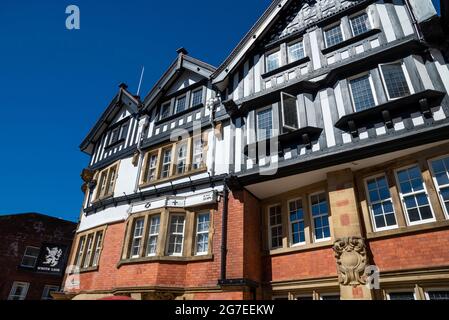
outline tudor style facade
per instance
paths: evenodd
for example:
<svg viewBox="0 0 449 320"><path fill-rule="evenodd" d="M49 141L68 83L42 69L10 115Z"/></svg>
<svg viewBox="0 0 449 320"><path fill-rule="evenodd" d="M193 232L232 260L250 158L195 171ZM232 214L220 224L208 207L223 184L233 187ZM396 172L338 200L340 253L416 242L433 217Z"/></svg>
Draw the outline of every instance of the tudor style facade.
<svg viewBox="0 0 449 320"><path fill-rule="evenodd" d="M267 10L218 69L189 56L185 49L179 49L177 58L143 101L129 93L125 84L80 147L91 156L90 166L83 171L85 198L77 235L72 250L71 263L79 268L79 281L75 287L65 286L65 298L93 299L109 295L126 295L139 299L427 299L449 298L449 256L445 247L449 244L449 76L447 43L441 22L430 1L316 0L276 0ZM379 287L372 289L367 284L369 271L380 272Z"/></svg>

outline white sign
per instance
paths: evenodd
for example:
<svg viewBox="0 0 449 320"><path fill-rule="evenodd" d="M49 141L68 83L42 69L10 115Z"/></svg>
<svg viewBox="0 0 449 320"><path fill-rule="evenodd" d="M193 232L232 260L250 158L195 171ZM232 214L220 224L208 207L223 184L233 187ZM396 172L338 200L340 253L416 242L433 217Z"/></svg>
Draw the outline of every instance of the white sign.
<svg viewBox="0 0 449 320"><path fill-rule="evenodd" d="M133 205L130 211L131 214L156 209L168 207L179 208L185 208L214 203L217 202L217 191L211 191L209 192L185 197L181 197L171 196L162 198Z"/></svg>

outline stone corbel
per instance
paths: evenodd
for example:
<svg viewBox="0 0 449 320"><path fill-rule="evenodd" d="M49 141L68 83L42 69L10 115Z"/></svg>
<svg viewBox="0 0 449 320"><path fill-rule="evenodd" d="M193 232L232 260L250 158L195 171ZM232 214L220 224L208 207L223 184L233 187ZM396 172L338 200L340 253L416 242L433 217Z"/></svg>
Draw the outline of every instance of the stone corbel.
<svg viewBox="0 0 449 320"><path fill-rule="evenodd" d="M340 284L348 286L357 286L366 284L366 278L365 271L367 264L367 258L366 247L364 239L359 237L349 237L347 238L339 238L334 244L333 248L335 253L335 257L337 261L338 275Z"/></svg>

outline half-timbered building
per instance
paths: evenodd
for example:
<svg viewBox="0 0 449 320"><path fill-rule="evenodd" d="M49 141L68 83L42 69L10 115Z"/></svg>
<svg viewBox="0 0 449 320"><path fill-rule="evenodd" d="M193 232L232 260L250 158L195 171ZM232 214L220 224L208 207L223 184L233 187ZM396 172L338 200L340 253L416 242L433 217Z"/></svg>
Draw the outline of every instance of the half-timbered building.
<svg viewBox="0 0 449 320"><path fill-rule="evenodd" d="M65 286L66 298L93 299L111 295L125 295L140 299L449 299L449 177L449 77L447 41L442 22L430 0L275 0L221 65L217 68L191 57L185 49L179 49L175 60L143 100L131 94L124 84L81 145L81 149L91 156L90 164L83 172L85 199L71 258L79 277L76 287Z"/></svg>

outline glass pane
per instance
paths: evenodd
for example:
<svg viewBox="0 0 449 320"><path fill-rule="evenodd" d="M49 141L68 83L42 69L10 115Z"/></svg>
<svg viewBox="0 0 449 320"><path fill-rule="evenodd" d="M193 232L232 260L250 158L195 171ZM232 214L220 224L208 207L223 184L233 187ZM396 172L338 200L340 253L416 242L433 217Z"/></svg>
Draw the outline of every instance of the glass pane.
<svg viewBox="0 0 449 320"><path fill-rule="evenodd" d="M369 30L369 26L368 15L365 13L363 14L351 19L351 25L354 37L355 36L357 36L366 32Z"/></svg>
<svg viewBox="0 0 449 320"><path fill-rule="evenodd" d="M288 49L288 58L290 63L301 59L304 58L304 54L303 41L299 42L289 46Z"/></svg>
<svg viewBox="0 0 449 320"><path fill-rule="evenodd" d="M272 109L270 108L258 112L257 115L257 132L259 140L263 140L268 139L272 137L273 122L272 117Z"/></svg>
<svg viewBox="0 0 449 320"><path fill-rule="evenodd" d="M398 292L394 293L389 293L389 296L390 300L415 300L413 292Z"/></svg>
<svg viewBox="0 0 449 320"><path fill-rule="evenodd" d="M355 108L356 111L359 111L371 108L375 106L375 103L371 86L370 82L370 78L368 74L358 78L350 80L350 84Z"/></svg>
<svg viewBox="0 0 449 320"><path fill-rule="evenodd" d="M340 25L339 25L325 31L325 35L327 47L330 47L337 44L341 43L343 40L343 38Z"/></svg>
<svg viewBox="0 0 449 320"><path fill-rule="evenodd" d="M381 67L383 75L389 95L391 99L399 98L405 96L410 95L410 91L402 68L402 65L399 63L384 65Z"/></svg>

